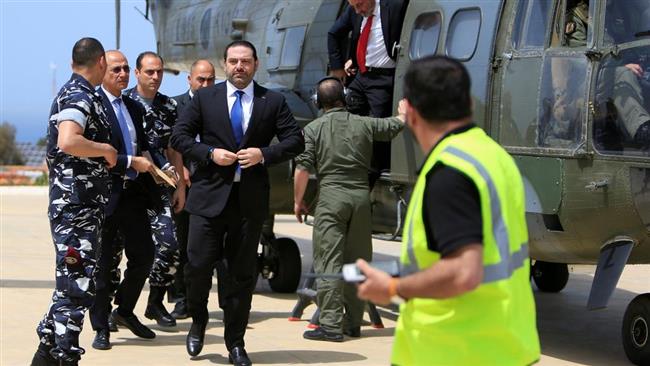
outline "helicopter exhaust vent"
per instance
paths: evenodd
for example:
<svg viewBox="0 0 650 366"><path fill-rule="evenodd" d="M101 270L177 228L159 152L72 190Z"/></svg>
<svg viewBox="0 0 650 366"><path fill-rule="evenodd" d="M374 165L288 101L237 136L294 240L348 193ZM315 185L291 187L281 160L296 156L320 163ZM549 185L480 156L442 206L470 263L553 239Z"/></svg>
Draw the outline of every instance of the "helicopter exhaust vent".
<svg viewBox="0 0 650 366"><path fill-rule="evenodd" d="M551 231L562 232L564 231L563 227L557 214L542 214L543 221L547 230Z"/></svg>

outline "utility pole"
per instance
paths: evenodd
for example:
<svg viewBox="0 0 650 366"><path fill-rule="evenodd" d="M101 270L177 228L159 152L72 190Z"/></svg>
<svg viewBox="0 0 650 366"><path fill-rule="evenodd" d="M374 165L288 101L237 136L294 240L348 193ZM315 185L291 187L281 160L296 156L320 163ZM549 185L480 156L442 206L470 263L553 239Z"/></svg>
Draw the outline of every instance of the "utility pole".
<svg viewBox="0 0 650 366"><path fill-rule="evenodd" d="M51 86L52 96L53 98L56 97L57 93L56 72L57 66L55 63L51 62L50 64L50 68L52 71L52 82Z"/></svg>

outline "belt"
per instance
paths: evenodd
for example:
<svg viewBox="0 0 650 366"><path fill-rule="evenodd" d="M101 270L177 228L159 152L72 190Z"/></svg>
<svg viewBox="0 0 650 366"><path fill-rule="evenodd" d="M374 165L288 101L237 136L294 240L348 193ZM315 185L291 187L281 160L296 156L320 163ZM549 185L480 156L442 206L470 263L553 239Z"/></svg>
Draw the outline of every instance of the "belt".
<svg viewBox="0 0 650 366"><path fill-rule="evenodd" d="M395 74L395 68L383 68L371 67L367 67L367 71L363 75L367 74L382 75L391 76Z"/></svg>

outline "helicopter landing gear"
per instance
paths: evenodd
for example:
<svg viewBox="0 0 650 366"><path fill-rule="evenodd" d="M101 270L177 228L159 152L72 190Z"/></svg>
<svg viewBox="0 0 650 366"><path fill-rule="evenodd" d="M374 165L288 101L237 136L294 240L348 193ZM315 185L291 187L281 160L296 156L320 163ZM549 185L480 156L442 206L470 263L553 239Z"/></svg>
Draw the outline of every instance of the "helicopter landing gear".
<svg viewBox="0 0 650 366"><path fill-rule="evenodd" d="M563 263L555 263L540 261L535 261L531 269L531 274L538 289L543 292L560 292L567 284L569 276L568 265Z"/></svg>
<svg viewBox="0 0 650 366"><path fill-rule="evenodd" d="M624 350L629 360L636 365L650 365L650 293L645 293L634 298L628 306L624 315L622 329L622 335Z"/></svg>

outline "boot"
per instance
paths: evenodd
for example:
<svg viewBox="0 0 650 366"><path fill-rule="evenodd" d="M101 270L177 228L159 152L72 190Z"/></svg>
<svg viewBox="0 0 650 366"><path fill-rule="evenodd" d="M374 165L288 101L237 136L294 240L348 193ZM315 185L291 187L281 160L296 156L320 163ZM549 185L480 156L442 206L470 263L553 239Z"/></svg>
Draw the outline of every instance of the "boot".
<svg viewBox="0 0 650 366"><path fill-rule="evenodd" d="M145 317L149 319L155 319L158 325L165 327L171 327L176 325L176 321L168 312L165 308L163 304L163 299L166 291L166 287L151 286L149 295L148 299L148 303L147 307L145 311Z"/></svg>

